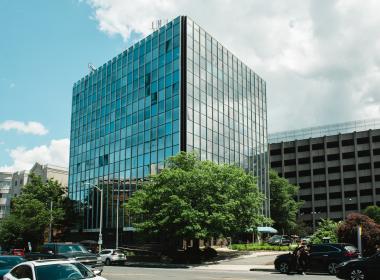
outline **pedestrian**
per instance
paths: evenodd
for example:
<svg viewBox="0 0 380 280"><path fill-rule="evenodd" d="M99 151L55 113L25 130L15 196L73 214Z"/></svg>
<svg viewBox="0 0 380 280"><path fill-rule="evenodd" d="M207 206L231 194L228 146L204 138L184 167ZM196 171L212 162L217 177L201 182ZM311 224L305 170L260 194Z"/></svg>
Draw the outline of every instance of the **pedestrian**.
<svg viewBox="0 0 380 280"><path fill-rule="evenodd" d="M307 269L309 257L309 250L306 246L305 244L302 244L300 248L298 249L297 254L297 273L304 275Z"/></svg>

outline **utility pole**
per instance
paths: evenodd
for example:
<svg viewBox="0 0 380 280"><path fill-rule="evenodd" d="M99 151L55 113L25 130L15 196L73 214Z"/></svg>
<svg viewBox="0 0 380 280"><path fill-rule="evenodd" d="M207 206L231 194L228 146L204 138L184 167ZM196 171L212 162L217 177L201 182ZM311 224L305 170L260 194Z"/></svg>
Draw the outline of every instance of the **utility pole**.
<svg viewBox="0 0 380 280"><path fill-rule="evenodd" d="M119 239L119 206L120 192L118 192L117 201L116 219L116 244L115 249L118 249Z"/></svg>
<svg viewBox="0 0 380 280"><path fill-rule="evenodd" d="M97 188L100 192L101 194L101 198L100 215L100 219L99 234L98 241L99 249L99 253L101 252L102 244L103 243L102 238L102 232L103 216L103 190L95 186L93 187Z"/></svg>
<svg viewBox="0 0 380 280"><path fill-rule="evenodd" d="M53 219L52 212L53 205L53 201L51 199L50 204L50 218L49 229L49 233L48 242L50 243L52 240L51 241L52 237L52 223Z"/></svg>
<svg viewBox="0 0 380 280"><path fill-rule="evenodd" d="M357 235L358 249L361 256L362 256L362 227L360 224L357 228Z"/></svg>
<svg viewBox="0 0 380 280"><path fill-rule="evenodd" d="M99 191L101 196L100 203L100 220L99 231L98 242L99 248L99 252L101 252L103 240L102 242L102 234L103 216L103 189L102 189L95 185L90 183L83 183L86 185L92 186L93 188L98 190Z"/></svg>

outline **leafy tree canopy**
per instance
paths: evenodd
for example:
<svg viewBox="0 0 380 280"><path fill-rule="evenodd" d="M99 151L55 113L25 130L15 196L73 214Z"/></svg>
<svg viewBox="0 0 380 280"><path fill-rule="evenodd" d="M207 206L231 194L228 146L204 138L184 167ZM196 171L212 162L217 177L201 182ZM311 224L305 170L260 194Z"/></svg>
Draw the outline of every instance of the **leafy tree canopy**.
<svg viewBox="0 0 380 280"><path fill-rule="evenodd" d="M65 219L66 207L68 198L64 197L64 188L56 181L50 180L43 182L41 177L31 174L27 184L23 187L20 195L12 199L11 204L11 214L0 222L0 242L4 247L19 246L25 246L26 242L30 241L34 245L40 244L44 238L44 234L50 222L50 201L54 202L52 214L53 220L53 226L60 227L67 222Z"/></svg>
<svg viewBox="0 0 380 280"><path fill-rule="evenodd" d="M338 236L340 241L357 245L357 229L360 224L362 227L362 238L363 254L368 256L376 252L376 244L380 244L380 225L376 224L372 219L365 215L357 213L352 213L347 216L346 220L339 225L338 231Z"/></svg>
<svg viewBox="0 0 380 280"><path fill-rule="evenodd" d="M273 169L270 172L270 179L271 213L271 217L274 222L274 227L281 232L282 231L289 233L293 233L297 228L297 213L304 202L298 202L294 199L299 189L297 186L291 184L284 178L279 177L277 173Z"/></svg>
<svg viewBox="0 0 380 280"><path fill-rule="evenodd" d="M377 224L380 224L380 207L378 206L368 206L363 212L363 214L369 217L374 220Z"/></svg>
<svg viewBox="0 0 380 280"><path fill-rule="evenodd" d="M326 238L330 238L330 242L333 243L339 242L338 241L337 231L338 227L338 223L328 219L320 219L322 220L318 223L318 227L314 234L312 235L311 240L312 243L317 244L323 243L323 239Z"/></svg>
<svg viewBox="0 0 380 280"><path fill-rule="evenodd" d="M208 161L199 161L195 154L182 152L167 161L167 167L158 174L151 177L150 181L145 183L129 200L126 206L131 216L135 218L140 217L134 224L137 229L151 235L164 236L168 240L185 238L190 239L206 239L211 237L228 236L236 232L243 232L269 221L260 213L264 198L257 188L254 177L246 173L242 169L235 166L221 165Z"/></svg>

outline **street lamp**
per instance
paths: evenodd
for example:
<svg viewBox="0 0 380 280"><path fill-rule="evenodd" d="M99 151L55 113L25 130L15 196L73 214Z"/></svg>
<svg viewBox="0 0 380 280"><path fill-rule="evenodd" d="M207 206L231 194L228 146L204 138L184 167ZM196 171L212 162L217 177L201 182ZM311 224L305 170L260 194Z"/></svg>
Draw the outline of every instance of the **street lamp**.
<svg viewBox="0 0 380 280"><path fill-rule="evenodd" d="M89 185L96 189L100 192L101 196L101 199L100 204L101 202L100 209L100 220L99 233L98 242L99 248L99 252L101 252L102 243L102 233L103 215L103 189L101 189L97 186L93 184L89 183L85 183L85 185Z"/></svg>
<svg viewBox="0 0 380 280"><path fill-rule="evenodd" d="M309 213L312 215L313 228L313 232L315 232L316 225L315 216L316 215L321 213L319 212L312 211L312 212Z"/></svg>

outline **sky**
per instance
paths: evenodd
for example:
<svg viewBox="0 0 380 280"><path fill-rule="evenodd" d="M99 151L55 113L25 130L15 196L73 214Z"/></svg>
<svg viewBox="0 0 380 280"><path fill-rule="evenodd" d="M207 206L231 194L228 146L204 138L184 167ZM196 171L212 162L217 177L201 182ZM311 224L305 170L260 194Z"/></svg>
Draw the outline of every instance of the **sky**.
<svg viewBox="0 0 380 280"><path fill-rule="evenodd" d="M347 0L338 1L330 0L176 0L35 0L31 1L13 0L0 0L0 171L11 171L29 169L36 161L68 167L72 84L88 73L88 62L99 66L118 54L137 40L151 33L151 22L156 19L171 19L179 15L188 15L267 81L268 116L269 132L273 132L363 119L380 117L380 18L378 14L380 2L376 0L359 1Z"/></svg>

